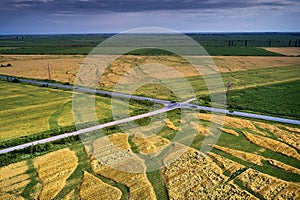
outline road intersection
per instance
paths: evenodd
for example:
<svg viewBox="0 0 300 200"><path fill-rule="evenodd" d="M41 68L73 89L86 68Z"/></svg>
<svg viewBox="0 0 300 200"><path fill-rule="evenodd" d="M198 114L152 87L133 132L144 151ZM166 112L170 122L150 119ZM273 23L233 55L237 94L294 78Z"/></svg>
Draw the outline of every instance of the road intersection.
<svg viewBox="0 0 300 200"><path fill-rule="evenodd" d="M35 85L60 88L61 89L72 90L76 92L83 92L87 93L105 95L126 99L132 99L157 103L165 105L163 108L150 112L135 116L118 120L79 130L72 132L59 135L35 141L4 149L0 150L0 154L8 153L13 151L18 150L24 149L30 146L51 142L72 136L74 136L93 131L120 124L155 115L179 108L194 109L207 111L215 113L219 113L228 115L239 116L256 119L260 119L265 120L292 124L296 125L300 125L300 121L291 119L276 117L237 111L231 112L229 110L217 108L196 105L189 103L195 100L195 98L182 102L175 102L171 101L152 98L133 95L113 92L102 90L93 89L84 87L77 86L67 85L56 83L51 83L43 81L33 80L21 78L17 78L19 82L27 83ZM15 79L14 77L0 75L0 79L5 80L11 81Z"/></svg>

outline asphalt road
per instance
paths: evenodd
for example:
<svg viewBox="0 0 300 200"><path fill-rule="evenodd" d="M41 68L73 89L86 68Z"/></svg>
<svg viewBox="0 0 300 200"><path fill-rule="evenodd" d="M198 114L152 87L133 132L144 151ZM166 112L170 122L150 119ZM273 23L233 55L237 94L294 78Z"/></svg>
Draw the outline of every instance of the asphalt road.
<svg viewBox="0 0 300 200"><path fill-rule="evenodd" d="M0 150L0 154L2 154L14 151L14 150L18 150L27 148L27 147L39 144L42 144L55 141L61 139L66 138L71 136L75 136L81 134L93 131L120 124L132 121L143 118L148 117L162 113L178 108L178 106L173 106L175 107L165 107L161 109L150 112L143 114L127 118L114 121L83 129L78 130L73 132L63 134L35 141L12 147Z"/></svg>
<svg viewBox="0 0 300 200"><path fill-rule="evenodd" d="M158 110L135 116L103 124L60 135L35 141L12 147L0 150L0 154L2 154L26 148L33 145L42 144L73 136L104 128L107 127L123 123L128 122L147 117L155 115L172 110L179 108L197 109L202 110L208 111L216 113L230 114L231 115L240 116L257 119L261 119L271 121L300 125L300 121L284 118L275 117L269 116L235 111L230 113L228 110L216 108L195 105L188 103L195 99L191 99L184 102L169 102L171 101L157 99L132 95L112 92L102 90L98 90L76 86L66 85L55 83L50 83L42 81L38 81L18 78L19 82L28 83L36 85L47 85L51 87L55 87L69 90L73 90L77 92L84 92L100 94L105 94L111 96L122 98L130 99L130 98L138 100L155 102L156 103L164 104L166 106L163 108ZM11 77L0 75L0 79L9 80L14 79Z"/></svg>

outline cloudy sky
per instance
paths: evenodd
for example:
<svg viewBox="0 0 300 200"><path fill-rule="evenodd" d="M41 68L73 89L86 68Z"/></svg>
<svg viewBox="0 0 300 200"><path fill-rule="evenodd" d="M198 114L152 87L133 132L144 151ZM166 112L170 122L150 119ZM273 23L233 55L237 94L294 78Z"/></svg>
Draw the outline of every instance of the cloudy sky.
<svg viewBox="0 0 300 200"><path fill-rule="evenodd" d="M193 0L0 0L0 34L17 34L32 33L36 34L45 33L97 33L112 32L116 33L135 28L148 27L158 27L167 28L182 32L226 32L273 31L300 31L300 0Z"/></svg>

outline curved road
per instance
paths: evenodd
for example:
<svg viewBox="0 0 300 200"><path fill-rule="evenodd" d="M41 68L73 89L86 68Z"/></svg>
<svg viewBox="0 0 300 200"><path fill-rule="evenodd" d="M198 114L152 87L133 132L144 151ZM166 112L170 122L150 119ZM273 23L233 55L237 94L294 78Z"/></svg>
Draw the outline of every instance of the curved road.
<svg viewBox="0 0 300 200"><path fill-rule="evenodd" d="M91 127L68 133L63 134L56 136L39 140L8 148L0 150L0 154L2 154L26 148L33 145L42 144L77 135L119 124L128 122L147 117L155 115L172 110L179 108L197 109L202 110L209 111L215 113L222 113L231 115L240 116L257 119L261 119L271 121L300 125L300 120L295 120L289 119L269 116L235 111L230 113L228 110L210 107L200 106L193 104L188 104L195 99L191 99L184 102L174 102L152 98L145 97L132 95L93 89L82 87L52 83L41 81L18 78L19 82L28 83L36 85L47 85L51 87L55 87L63 89L73 90L77 92L84 92L93 93L128 99L132 98L137 100L148 101L156 103L164 104L166 106L164 108L151 112L111 122ZM15 78L7 76L0 75L0 79L12 81Z"/></svg>

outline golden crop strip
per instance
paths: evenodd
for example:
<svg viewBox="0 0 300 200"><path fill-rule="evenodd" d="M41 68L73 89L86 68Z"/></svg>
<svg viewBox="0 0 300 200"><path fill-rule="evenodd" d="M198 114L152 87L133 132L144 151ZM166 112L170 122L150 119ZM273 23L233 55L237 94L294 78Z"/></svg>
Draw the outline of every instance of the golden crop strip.
<svg viewBox="0 0 300 200"><path fill-rule="evenodd" d="M227 177L223 175L223 171L207 156L189 147L179 158L163 169L162 173L165 180L170 200L171 199L220 199L225 198L230 194L237 199L255 199L255 197L249 193L243 190L236 185L230 182L226 184ZM173 147L178 149L181 148L176 145L178 147ZM172 157L174 155L168 155Z"/></svg>
<svg viewBox="0 0 300 200"><path fill-rule="evenodd" d="M29 184L30 180L30 176L25 172L28 170L27 161L23 161L17 163L11 164L7 166L3 167L0 168L0 193L3 192L8 192L16 194L21 194L25 187Z"/></svg>
<svg viewBox="0 0 300 200"><path fill-rule="evenodd" d="M220 150L224 152L232 155L236 157L251 163L262 166L262 160L264 160L264 157L260 156L259 155L246 152L232 149L224 147L217 145L213 145L214 148Z"/></svg>
<svg viewBox="0 0 300 200"><path fill-rule="evenodd" d="M244 172L238 176L236 178L241 181L244 186L249 189L256 193L260 194L264 199L299 199L300 197L300 191L299 193L300 184L298 183L288 182L271 176L257 171L253 169L249 169Z"/></svg>
<svg viewBox="0 0 300 200"><path fill-rule="evenodd" d="M156 199L154 190L145 173L146 167L143 161L138 157L134 155L130 149L124 150L114 147L114 145L124 147L130 144L123 145L129 141L125 140L117 139L116 137L124 138L124 134L115 134L115 136L105 137L96 140L93 145L93 156L90 156L91 162L91 167L95 173L116 181L116 182L124 185L129 188L130 199L137 199L135 200L144 199ZM113 137L114 144L110 141L110 137ZM99 157L102 160L99 163ZM120 141L120 144L115 143Z"/></svg>
<svg viewBox="0 0 300 200"><path fill-rule="evenodd" d="M73 173L77 166L78 159L74 152L67 148L63 148L65 149L58 150L39 157L35 158L34 165L37 170L39 178L42 184L42 189L39 195L39 199L53 199L62 189L66 183L66 179Z"/></svg>
<svg viewBox="0 0 300 200"><path fill-rule="evenodd" d="M118 188L109 185L105 183L96 177L91 174L87 172L84 172L83 179L80 187L80 191L79 196L80 194L80 199L84 200L99 199L110 199L117 200L121 199L122 193Z"/></svg>
<svg viewBox="0 0 300 200"><path fill-rule="evenodd" d="M244 167L244 166L238 163L224 157L214 153L210 152L207 154L218 162L217 163L220 167L226 171L229 171L231 174Z"/></svg>
<svg viewBox="0 0 300 200"><path fill-rule="evenodd" d="M253 143L259 146L264 147L273 151L276 152L280 153L289 157L291 157L300 160L300 156L296 150L289 146L283 143L272 139L257 135L251 134L247 132L243 131L243 133L248 140Z"/></svg>

